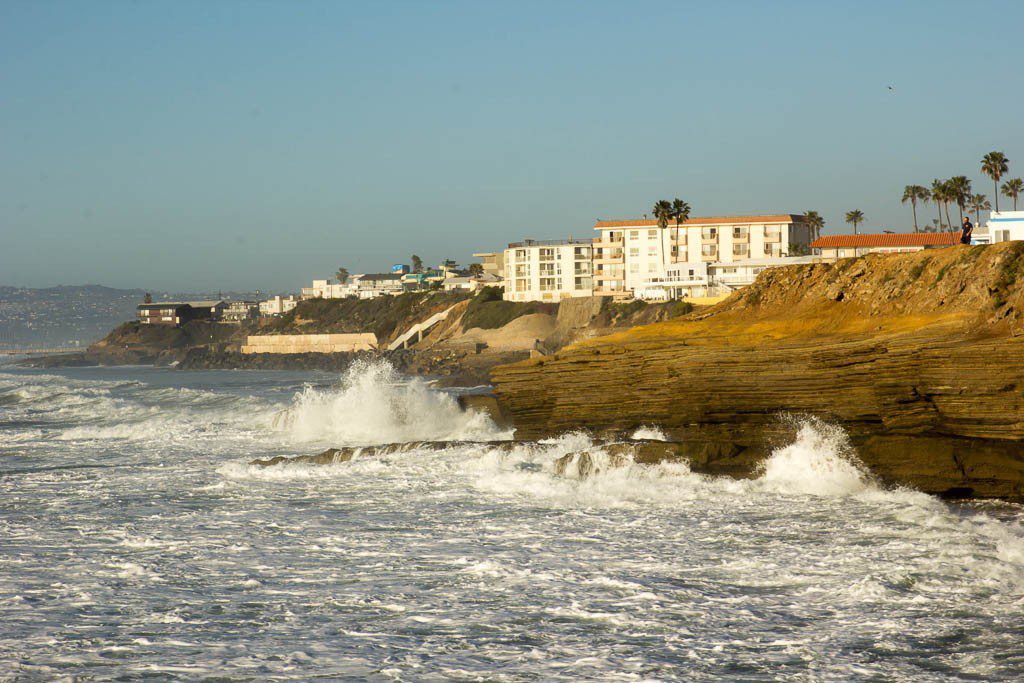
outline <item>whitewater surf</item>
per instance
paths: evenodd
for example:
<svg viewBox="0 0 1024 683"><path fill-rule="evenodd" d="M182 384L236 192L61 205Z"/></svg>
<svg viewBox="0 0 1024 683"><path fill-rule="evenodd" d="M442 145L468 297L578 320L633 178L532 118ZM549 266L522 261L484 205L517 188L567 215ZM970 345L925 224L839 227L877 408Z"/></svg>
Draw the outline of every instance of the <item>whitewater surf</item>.
<svg viewBox="0 0 1024 683"><path fill-rule="evenodd" d="M178 372L152 368L35 370L0 369L0 673L28 679L114 678L307 680L316 677L356 680L1015 680L1024 675L1024 526L1020 507L1002 503L949 503L909 490L886 490L864 472L841 430L807 421L747 481L695 474L683 463L640 464L581 432L524 444L480 413L463 413L453 395L401 377L383 363L356 366L343 377L305 373ZM290 460L330 448L351 449L352 457L327 465ZM642 444L667 438L652 424L626 437Z"/></svg>

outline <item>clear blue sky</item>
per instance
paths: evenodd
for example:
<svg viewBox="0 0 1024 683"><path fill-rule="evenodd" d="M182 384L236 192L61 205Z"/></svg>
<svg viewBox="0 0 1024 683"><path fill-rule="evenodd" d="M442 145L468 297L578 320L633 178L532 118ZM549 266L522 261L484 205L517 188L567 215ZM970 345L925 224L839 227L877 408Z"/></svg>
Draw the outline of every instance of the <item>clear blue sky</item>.
<svg viewBox="0 0 1024 683"><path fill-rule="evenodd" d="M378 270L417 252L427 263L500 248L510 240L590 235L594 219L639 216L658 198L684 197L698 215L819 210L827 220L826 232L845 231L843 212L858 207L868 216L864 229L911 229L910 211L898 202L904 185L963 173L991 198L992 185L980 175L979 159L994 148L1009 155L1012 176L1024 176L1024 87L1018 35L1024 26L1023 2L327 2L58 2L9 0L0 4L0 284L40 286L89 282L160 289L294 289L343 265L355 272Z"/></svg>

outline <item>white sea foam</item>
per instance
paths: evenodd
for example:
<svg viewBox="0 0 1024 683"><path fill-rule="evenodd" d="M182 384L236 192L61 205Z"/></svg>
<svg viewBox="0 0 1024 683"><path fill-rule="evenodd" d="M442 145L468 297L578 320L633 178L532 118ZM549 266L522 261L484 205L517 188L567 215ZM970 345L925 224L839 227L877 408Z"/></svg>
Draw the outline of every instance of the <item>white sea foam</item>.
<svg viewBox="0 0 1024 683"><path fill-rule="evenodd" d="M539 680L724 680L728 679L845 680L849 678L1019 680L1024 670L1017 653L1024 624L1024 529L1020 509L1001 504L958 506L913 491L885 489L864 475L842 432L812 421L797 426L793 440L774 451L755 480L699 476L680 464L645 465L611 456L609 448L581 433L503 449L478 442L363 458L339 465L254 468L243 464L256 457L313 452L319 423L330 427L327 445L344 445L343 438L380 442L472 431L449 397L369 369L331 389L304 390L291 402L299 381L254 373L252 396L239 387L238 373L212 391L164 388L18 379L27 397L0 407L0 440L15 447L9 476L0 476L0 557L5 579L0 589L0 658L16 678L203 676L364 679L384 675L413 680L527 677ZM79 459L104 460L111 468L32 473L32 468ZM308 422L271 428L271 415L286 406ZM62 628L39 631L40 616ZM191 375L158 375L163 385ZM554 463L567 455L570 464L561 474ZM374 418L370 404L388 414Z"/></svg>
<svg viewBox="0 0 1024 683"><path fill-rule="evenodd" d="M634 431L631 437L634 440L647 440L666 441L668 440L664 432L661 428L654 426L642 426Z"/></svg>
<svg viewBox="0 0 1024 683"><path fill-rule="evenodd" d="M452 396L431 389L427 383L417 378L402 378L387 361L357 361L344 375L339 387L326 390L308 387L296 397L294 403L277 418L275 425L297 441L329 443L336 446L446 440L494 440L510 438L509 432L498 429L486 414L475 411L462 411Z"/></svg>
<svg viewBox="0 0 1024 683"><path fill-rule="evenodd" d="M769 459L763 464L761 476L758 481L770 490L786 493L838 496L862 492L872 487L867 474L857 460L844 431L839 428L809 419L800 426L794 442L773 452Z"/></svg>

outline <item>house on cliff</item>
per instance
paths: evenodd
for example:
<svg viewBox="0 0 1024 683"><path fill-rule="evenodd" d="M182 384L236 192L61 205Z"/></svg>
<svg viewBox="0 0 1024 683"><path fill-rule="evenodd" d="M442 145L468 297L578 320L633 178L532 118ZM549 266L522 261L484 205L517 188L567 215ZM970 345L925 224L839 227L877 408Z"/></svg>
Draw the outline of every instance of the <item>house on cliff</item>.
<svg viewBox="0 0 1024 683"><path fill-rule="evenodd" d="M950 246L959 243L959 232L945 232L941 233L893 233L846 235L829 235L821 237L810 244L814 253L826 259L846 258L860 256L870 253L905 253Z"/></svg>
<svg viewBox="0 0 1024 683"><path fill-rule="evenodd" d="M167 302L144 303L137 306L137 319L144 324L156 324L174 326L183 325L193 320L218 321L222 318L227 307L227 303L221 300L215 301Z"/></svg>

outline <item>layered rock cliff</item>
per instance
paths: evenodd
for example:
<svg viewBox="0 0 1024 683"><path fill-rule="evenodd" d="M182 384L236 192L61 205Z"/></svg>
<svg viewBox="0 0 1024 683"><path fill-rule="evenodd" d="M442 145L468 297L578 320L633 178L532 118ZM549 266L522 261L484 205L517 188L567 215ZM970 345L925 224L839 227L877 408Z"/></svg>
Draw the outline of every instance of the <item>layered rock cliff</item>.
<svg viewBox="0 0 1024 683"><path fill-rule="evenodd" d="M551 356L497 368L492 375L497 397L517 428L516 438L535 438L578 428L599 432L624 432L646 424L663 427L698 471L747 476L774 447L790 437L798 419L812 417L845 428L860 458L883 480L952 495L1024 498L1024 243L1007 243L986 247L958 247L907 254L876 255L830 263L765 270L755 284L710 310L681 320L650 325L572 345Z"/></svg>

